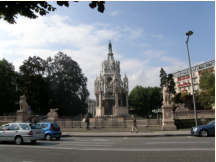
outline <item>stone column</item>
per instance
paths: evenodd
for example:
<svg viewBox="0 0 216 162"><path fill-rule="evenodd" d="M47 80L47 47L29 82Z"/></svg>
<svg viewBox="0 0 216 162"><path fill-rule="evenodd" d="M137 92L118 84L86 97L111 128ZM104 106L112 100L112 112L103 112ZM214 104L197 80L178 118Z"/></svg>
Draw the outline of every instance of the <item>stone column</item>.
<svg viewBox="0 0 216 162"><path fill-rule="evenodd" d="M126 105L128 108L128 93L126 93Z"/></svg>
<svg viewBox="0 0 216 162"><path fill-rule="evenodd" d="M115 91L115 107L119 107L118 102L118 91Z"/></svg>
<svg viewBox="0 0 216 162"><path fill-rule="evenodd" d="M162 130L175 130L177 129L175 125L174 126L174 121L172 113L172 106L170 105L163 105L162 108L163 119L162 122Z"/></svg>

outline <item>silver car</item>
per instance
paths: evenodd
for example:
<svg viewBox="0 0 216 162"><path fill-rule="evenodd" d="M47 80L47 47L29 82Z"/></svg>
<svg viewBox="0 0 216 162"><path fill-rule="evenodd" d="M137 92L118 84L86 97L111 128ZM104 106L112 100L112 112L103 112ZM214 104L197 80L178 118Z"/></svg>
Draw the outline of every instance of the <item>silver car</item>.
<svg viewBox="0 0 216 162"><path fill-rule="evenodd" d="M43 134L43 130L39 125L31 123L7 123L9 124L5 124L0 127L0 141L15 141L15 143L19 145L23 143L23 142L30 141L31 143L35 143L37 140L42 139L44 135Z"/></svg>

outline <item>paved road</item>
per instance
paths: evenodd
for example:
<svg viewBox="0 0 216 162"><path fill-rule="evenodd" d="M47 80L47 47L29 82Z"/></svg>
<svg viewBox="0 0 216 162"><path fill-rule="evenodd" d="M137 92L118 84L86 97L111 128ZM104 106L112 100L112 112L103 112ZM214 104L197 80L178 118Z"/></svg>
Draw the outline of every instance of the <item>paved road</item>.
<svg viewBox="0 0 216 162"><path fill-rule="evenodd" d="M173 161L178 162L182 161L187 162L191 161L202 162L206 161L211 162L215 162L215 137L211 137L203 138L191 136L182 136L180 137L96 137L98 138L90 137L73 137L63 138L59 141L46 141L42 140L38 141L35 145L28 143L23 144L25 145L18 146L12 143L0 143L0 161L15 162L43 162L50 161L55 162L62 161L60 162L75 161L79 162L84 161L92 162L98 161L102 161L107 162L112 161L122 161L126 162L133 161L146 161L150 162L163 161Z"/></svg>

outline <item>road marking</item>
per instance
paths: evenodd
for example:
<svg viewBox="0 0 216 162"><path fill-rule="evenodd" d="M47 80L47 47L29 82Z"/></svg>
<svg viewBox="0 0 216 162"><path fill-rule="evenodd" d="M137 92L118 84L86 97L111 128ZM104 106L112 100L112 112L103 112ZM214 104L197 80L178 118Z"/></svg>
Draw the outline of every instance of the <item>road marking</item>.
<svg viewBox="0 0 216 162"><path fill-rule="evenodd" d="M88 150L103 151L147 151L151 152L152 150L152 152L159 151L172 151L170 152L175 151L215 151L215 148L179 148L163 149L165 148L159 149L147 149L149 148L143 149L123 149L119 148L121 149L113 148L90 148L82 147L84 148L79 148L75 147L77 148L60 147L44 147L36 146L38 147L32 146L22 146L24 145L20 146L14 145L13 147L21 148L25 147L28 148L45 149L58 149L65 150L63 149L70 150L83 150L90 151ZM1 147L11 147L11 145L1 145Z"/></svg>
<svg viewBox="0 0 216 162"><path fill-rule="evenodd" d="M95 139L93 140L91 141L109 141L109 140L97 139Z"/></svg>
<svg viewBox="0 0 216 162"><path fill-rule="evenodd" d="M126 139L127 139L127 137L123 138Z"/></svg>
<svg viewBox="0 0 216 162"><path fill-rule="evenodd" d="M187 144L196 143L194 144L201 143L210 143L210 141L205 141L203 142L145 142L145 144L186 144L189 143Z"/></svg>
<svg viewBox="0 0 216 162"><path fill-rule="evenodd" d="M188 138L193 138L190 136L188 136Z"/></svg>

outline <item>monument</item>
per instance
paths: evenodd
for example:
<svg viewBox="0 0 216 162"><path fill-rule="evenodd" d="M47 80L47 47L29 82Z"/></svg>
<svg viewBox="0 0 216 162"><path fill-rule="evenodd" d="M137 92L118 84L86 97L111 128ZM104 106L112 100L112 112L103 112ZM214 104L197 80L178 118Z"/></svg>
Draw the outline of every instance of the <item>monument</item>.
<svg viewBox="0 0 216 162"><path fill-rule="evenodd" d="M127 116L129 115L128 110L128 79L125 72L125 76L122 82L120 71L120 61L115 61L113 55L112 50L112 46L111 42L109 42L108 49L109 50L108 54L107 59L102 62L102 70L99 75L100 76L96 76L96 80L94 82L94 88L96 99L96 116Z"/></svg>
<svg viewBox="0 0 216 162"><path fill-rule="evenodd" d="M28 109L28 103L26 101L26 96L24 95L22 96L20 96L20 101L19 102L20 106L20 110L17 111L17 122L26 122L28 117L27 111Z"/></svg>
<svg viewBox="0 0 216 162"><path fill-rule="evenodd" d="M162 112L163 116L162 125L162 130L176 130L176 126L174 125L174 121L172 111L172 105L170 105L169 95L168 88L166 85L164 88L163 86L163 99Z"/></svg>
<svg viewBox="0 0 216 162"><path fill-rule="evenodd" d="M58 110L58 108L56 109L50 109L50 111L47 115L47 119L49 120L53 120L58 117L58 116L57 112L54 112Z"/></svg>

